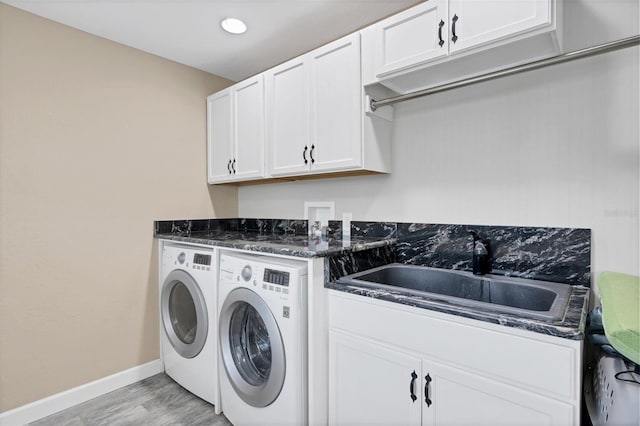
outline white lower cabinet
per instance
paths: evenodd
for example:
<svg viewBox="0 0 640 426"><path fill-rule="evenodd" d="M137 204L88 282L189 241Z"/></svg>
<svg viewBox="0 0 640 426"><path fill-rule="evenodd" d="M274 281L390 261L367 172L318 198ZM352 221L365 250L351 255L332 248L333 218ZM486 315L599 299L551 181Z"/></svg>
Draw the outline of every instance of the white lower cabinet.
<svg viewBox="0 0 640 426"><path fill-rule="evenodd" d="M423 411L423 424L448 425L538 425L570 424L573 409L570 405L531 392L453 367L448 366L423 358L422 370L426 393L431 402ZM427 378L432 380L426 385Z"/></svg>
<svg viewBox="0 0 640 426"><path fill-rule="evenodd" d="M387 347L379 342L361 339L348 333L331 330L329 334L329 363L330 367L329 388L329 425L420 425L422 404L420 396L421 362L420 358ZM412 400L410 396L411 382L416 393L416 401ZM413 372L415 378L410 377Z"/></svg>
<svg viewBox="0 0 640 426"><path fill-rule="evenodd" d="M420 316L418 308L388 306L392 303L329 291L329 425L536 425L579 424L580 378L580 342L568 341L565 349L561 342L536 341L534 345L518 349L522 341L521 332L500 334L490 327L471 327L463 323L474 320L462 319L462 323L448 322L449 328L438 330L443 314ZM541 374L546 377L556 377L556 370L564 372L545 384L551 391L545 392L528 376ZM454 357L449 354L462 347L468 349ZM562 398L558 393L569 393ZM386 328L377 332L376 327Z"/></svg>

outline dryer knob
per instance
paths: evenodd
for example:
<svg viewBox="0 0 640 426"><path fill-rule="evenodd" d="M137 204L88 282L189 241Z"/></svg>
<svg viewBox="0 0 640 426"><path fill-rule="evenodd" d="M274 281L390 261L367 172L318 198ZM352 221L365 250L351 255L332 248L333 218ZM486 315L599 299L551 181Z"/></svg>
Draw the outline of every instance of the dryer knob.
<svg viewBox="0 0 640 426"><path fill-rule="evenodd" d="M178 256L178 258L177 259L180 264L183 264L185 262L186 258L186 254L183 252L181 252Z"/></svg>
<svg viewBox="0 0 640 426"><path fill-rule="evenodd" d="M248 265L247 265L242 269L241 274L242 278L246 281L248 281L251 279L252 275L252 270L250 266Z"/></svg>

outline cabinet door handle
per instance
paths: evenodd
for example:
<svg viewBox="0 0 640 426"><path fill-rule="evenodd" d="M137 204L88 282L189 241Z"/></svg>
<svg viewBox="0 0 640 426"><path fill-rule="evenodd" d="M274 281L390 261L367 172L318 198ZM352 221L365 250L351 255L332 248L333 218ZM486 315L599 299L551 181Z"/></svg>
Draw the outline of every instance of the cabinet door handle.
<svg viewBox="0 0 640 426"><path fill-rule="evenodd" d="M456 13L454 16L452 19L452 40L455 44L458 38L458 37L456 34L456 23L459 19Z"/></svg>
<svg viewBox="0 0 640 426"><path fill-rule="evenodd" d="M315 158L314 160L313 154L315 147L315 145L313 145L311 146L310 155L312 165L314 162L315 164Z"/></svg>
<svg viewBox="0 0 640 426"><path fill-rule="evenodd" d="M430 384L432 380L429 374L428 373L425 377L425 387L424 385L425 401L425 402L428 408L432 403L431 399L429 397L429 392Z"/></svg>
<svg viewBox="0 0 640 426"><path fill-rule="evenodd" d="M442 47L444 43L444 41L442 37L442 29L445 23L442 19L439 23L438 28L438 35L439 41L438 43L440 47Z"/></svg>
<svg viewBox="0 0 640 426"><path fill-rule="evenodd" d="M417 378L418 377L415 371L415 369L411 374L410 391L410 395L411 399L415 404L415 402L417 398L414 391L414 387L415 381Z"/></svg>
<svg viewBox="0 0 640 426"><path fill-rule="evenodd" d="M303 153L304 164L308 164L308 161L306 157L306 153L308 149L309 148L305 145Z"/></svg>
<svg viewBox="0 0 640 426"><path fill-rule="evenodd" d="M227 165L227 167L229 174L232 174L231 167L232 160L230 158Z"/></svg>
<svg viewBox="0 0 640 426"><path fill-rule="evenodd" d="M234 175L236 172L235 166L236 162L236 159L234 158L232 162L231 167Z"/></svg>

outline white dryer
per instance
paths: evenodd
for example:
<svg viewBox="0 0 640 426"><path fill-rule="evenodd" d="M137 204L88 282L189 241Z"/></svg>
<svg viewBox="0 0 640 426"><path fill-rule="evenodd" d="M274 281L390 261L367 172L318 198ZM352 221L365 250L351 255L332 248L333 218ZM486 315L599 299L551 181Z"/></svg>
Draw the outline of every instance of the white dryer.
<svg viewBox="0 0 640 426"><path fill-rule="evenodd" d="M307 266L307 262L265 256L230 253L222 253L220 257L219 276L219 349L221 403L226 417L235 425L303 425L308 423L307 414Z"/></svg>
<svg viewBox="0 0 640 426"><path fill-rule="evenodd" d="M161 256L160 296L161 348L161 355L165 373L187 390L215 406L216 413L220 413L217 370L217 307L215 273L214 250L210 248L163 242Z"/></svg>

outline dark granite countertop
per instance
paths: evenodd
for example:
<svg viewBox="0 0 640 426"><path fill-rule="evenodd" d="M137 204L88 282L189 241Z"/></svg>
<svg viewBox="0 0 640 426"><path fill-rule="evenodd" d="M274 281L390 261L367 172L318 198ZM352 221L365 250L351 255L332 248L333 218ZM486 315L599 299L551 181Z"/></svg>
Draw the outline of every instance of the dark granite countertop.
<svg viewBox="0 0 640 426"><path fill-rule="evenodd" d="M515 328L527 330L552 336L574 340L580 340L584 339L584 333L590 288L581 286L572 286L572 291L564 318L559 321L551 322L520 317L512 314L495 313L477 308L464 307L438 300L432 299L427 296L417 296L400 291L375 289L362 286L348 285L336 282L325 283L325 288L401 304L454 315Z"/></svg>
<svg viewBox="0 0 640 426"><path fill-rule="evenodd" d="M163 233L155 233L155 238L168 240L230 248L259 252L307 258L321 257L365 250L379 247L395 245L396 240L388 238L375 238L359 237L351 239L335 238L312 238L306 235L272 234L265 234L250 232L224 231L200 231L180 233L173 232Z"/></svg>
<svg viewBox="0 0 640 426"><path fill-rule="evenodd" d="M229 218L161 221L155 221L154 238L304 258L324 257L325 261L325 284L326 288L506 326L573 340L583 340L590 290L590 231L586 229L544 228L372 222L351 222L351 239L342 239L340 234L341 222L329 221L329 238L311 238L307 235L308 225L307 220L279 219ZM450 269L470 270L471 243L468 234L469 228L491 238L494 273L559 282L571 285L572 291L563 320L556 321L536 320L474 308L460 306L422 296L410 295L400 291L375 289L337 283L340 277L385 264L395 262ZM527 254L513 257L513 253Z"/></svg>

